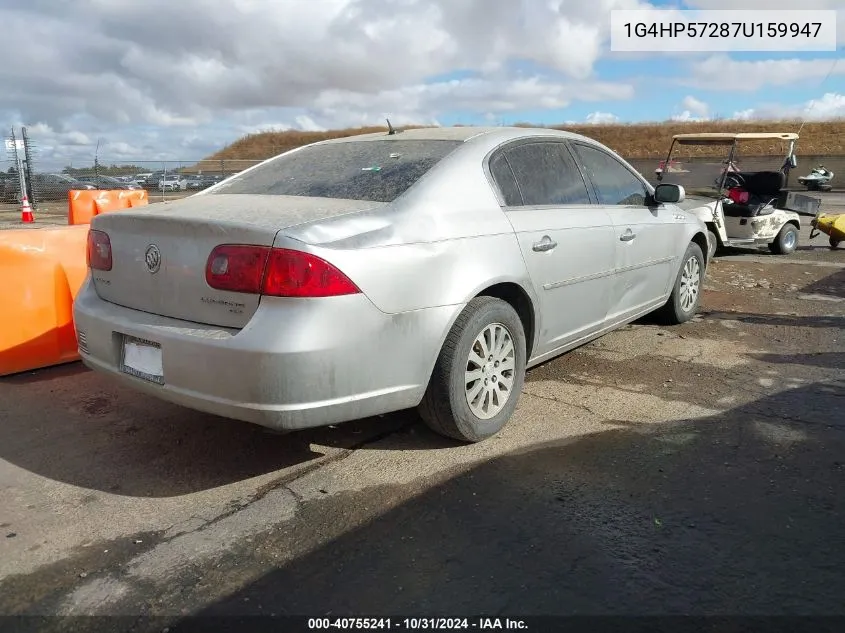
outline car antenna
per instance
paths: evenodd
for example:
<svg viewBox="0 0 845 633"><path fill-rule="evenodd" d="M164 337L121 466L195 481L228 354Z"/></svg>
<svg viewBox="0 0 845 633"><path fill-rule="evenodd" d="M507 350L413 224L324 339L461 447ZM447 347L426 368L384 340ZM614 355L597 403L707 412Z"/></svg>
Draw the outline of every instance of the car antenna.
<svg viewBox="0 0 845 633"><path fill-rule="evenodd" d="M385 120L387 121L388 129L388 135L395 135L397 132L390 122L389 117Z"/></svg>

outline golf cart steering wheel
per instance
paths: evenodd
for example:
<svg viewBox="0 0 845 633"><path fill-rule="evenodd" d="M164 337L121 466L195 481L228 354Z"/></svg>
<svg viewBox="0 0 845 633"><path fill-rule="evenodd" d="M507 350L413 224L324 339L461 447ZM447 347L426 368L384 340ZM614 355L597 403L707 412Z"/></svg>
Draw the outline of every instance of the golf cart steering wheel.
<svg viewBox="0 0 845 633"><path fill-rule="evenodd" d="M725 182L725 188L743 187L745 183L743 176L736 172L732 172L726 175Z"/></svg>

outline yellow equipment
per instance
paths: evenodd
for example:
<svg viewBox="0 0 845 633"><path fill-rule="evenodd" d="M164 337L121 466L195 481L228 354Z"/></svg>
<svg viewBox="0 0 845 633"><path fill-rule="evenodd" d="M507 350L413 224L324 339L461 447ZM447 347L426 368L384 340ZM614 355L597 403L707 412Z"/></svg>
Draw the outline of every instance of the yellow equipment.
<svg viewBox="0 0 845 633"><path fill-rule="evenodd" d="M845 214L831 214L818 213L811 221L812 228L809 236L811 240L821 232L829 236L829 242L831 249L835 249L841 242L845 241Z"/></svg>

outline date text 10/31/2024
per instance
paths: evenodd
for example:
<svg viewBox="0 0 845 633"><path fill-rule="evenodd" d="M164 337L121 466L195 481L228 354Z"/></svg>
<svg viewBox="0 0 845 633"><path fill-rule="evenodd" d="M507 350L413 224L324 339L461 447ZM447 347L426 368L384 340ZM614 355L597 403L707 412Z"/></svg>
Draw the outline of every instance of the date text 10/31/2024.
<svg viewBox="0 0 845 633"><path fill-rule="evenodd" d="M348 630L443 630L449 629L466 630L527 630L528 626L524 620L507 618L488 618L484 617L474 618L432 618L308 618L308 630L331 630L335 629Z"/></svg>

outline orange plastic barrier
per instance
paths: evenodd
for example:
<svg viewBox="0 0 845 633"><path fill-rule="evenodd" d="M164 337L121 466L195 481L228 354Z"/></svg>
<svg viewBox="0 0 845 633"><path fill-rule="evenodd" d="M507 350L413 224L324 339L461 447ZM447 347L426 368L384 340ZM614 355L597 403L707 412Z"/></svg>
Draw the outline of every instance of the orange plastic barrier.
<svg viewBox="0 0 845 633"><path fill-rule="evenodd" d="M69 192L68 225L89 224L95 215L102 213L141 206L149 203L148 193L144 190L125 191L121 190L73 190Z"/></svg>
<svg viewBox="0 0 845 633"><path fill-rule="evenodd" d="M0 294L3 298L3 305L0 311L0 376L16 373L78 360L77 342L72 317L72 303L87 274L86 249L88 226L68 226L49 228L0 230Z"/></svg>

